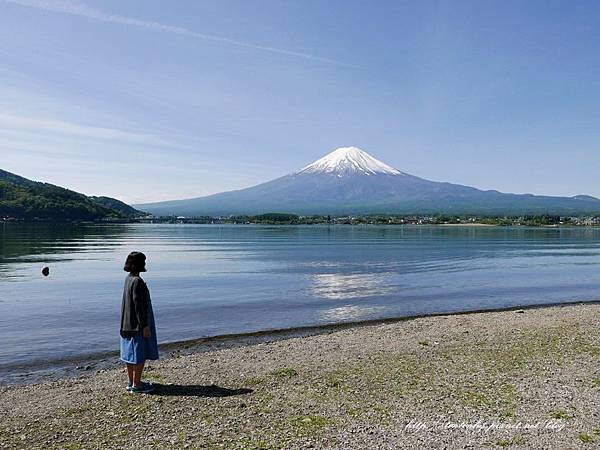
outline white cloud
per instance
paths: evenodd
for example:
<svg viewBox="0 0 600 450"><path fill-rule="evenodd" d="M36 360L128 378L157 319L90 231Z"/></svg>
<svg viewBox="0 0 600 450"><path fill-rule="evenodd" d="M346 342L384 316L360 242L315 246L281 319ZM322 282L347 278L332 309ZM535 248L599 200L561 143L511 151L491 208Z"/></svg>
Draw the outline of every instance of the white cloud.
<svg viewBox="0 0 600 450"><path fill-rule="evenodd" d="M39 134L51 134L77 138L95 139L160 146L178 147L155 136L145 134L141 134L113 128L92 126L48 118L15 115L7 113L0 113L0 130L25 132Z"/></svg>
<svg viewBox="0 0 600 450"><path fill-rule="evenodd" d="M39 9L65 14L80 16L100 21L132 26L177 34L191 37L199 39L217 42L290 56L313 60L333 64L353 67L353 65L322 57L315 55L268 46L254 44L218 36L201 33L182 27L168 25L153 21L142 20L104 12L95 8L90 7L84 4L75 3L63 0L1 0L6 2Z"/></svg>

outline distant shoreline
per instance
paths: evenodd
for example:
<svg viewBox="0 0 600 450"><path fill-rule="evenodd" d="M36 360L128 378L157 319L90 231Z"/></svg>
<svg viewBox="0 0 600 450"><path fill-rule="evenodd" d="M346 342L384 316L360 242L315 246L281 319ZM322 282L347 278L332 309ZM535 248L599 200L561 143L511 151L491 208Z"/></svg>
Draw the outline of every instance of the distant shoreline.
<svg viewBox="0 0 600 450"><path fill-rule="evenodd" d="M246 223L225 221L212 223L190 220L175 220L171 221L153 220L101 221L97 222L83 221L79 222L71 221L36 221L14 220L6 220L0 219L0 224L23 225L72 225L76 226L129 225L228 225L240 226L241 227L250 225L261 226L373 226L375 227L380 226L401 227L406 226L425 227L429 226L450 227L485 227L489 228L493 227L500 228L552 228L569 229L600 228L600 223L586 224L577 225L573 224L495 224L474 222L470 223L362 223L306 223L302 222L296 223L278 223L256 222Z"/></svg>
<svg viewBox="0 0 600 450"><path fill-rule="evenodd" d="M506 226L490 224L478 223L469 223L461 224L463 223L459 224L433 224L432 226L453 227L504 227Z"/></svg>

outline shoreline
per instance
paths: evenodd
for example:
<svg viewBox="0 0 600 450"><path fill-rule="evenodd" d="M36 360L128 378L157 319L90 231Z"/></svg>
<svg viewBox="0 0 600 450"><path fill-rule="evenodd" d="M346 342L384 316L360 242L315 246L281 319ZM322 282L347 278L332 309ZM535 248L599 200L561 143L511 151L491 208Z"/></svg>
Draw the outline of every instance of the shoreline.
<svg viewBox="0 0 600 450"><path fill-rule="evenodd" d="M100 221L96 222L90 221L72 222L66 221L35 221L13 220L4 220L0 219L0 224L23 225L60 225L93 226L134 225L171 225L184 226L189 225L218 226L233 226L238 227L259 226L270 227L274 226L289 227L305 226L314 227L324 226L333 227L345 226L394 227L481 227L487 228L550 229L596 229L600 228L600 223L588 224L542 224L538 225L528 224L493 224L477 222L473 223L415 223L411 222L407 223L371 223L366 222L348 223L328 223L324 222L314 223L309 222L289 223L285 223L253 222L249 223L233 222L217 222L213 223L189 221L153 221L142 220L120 221Z"/></svg>
<svg viewBox="0 0 600 450"><path fill-rule="evenodd" d="M158 385L151 395L131 395L124 390L126 378L123 368L109 369L71 379L0 387L0 446L9 449L97 448L322 449L376 448L484 449L508 447L534 449L594 448L600 441L600 420L597 409L600 393L600 307L599 303L575 303L487 312L430 316L350 326L344 323L322 333L272 340L273 334L261 336L250 345L226 346L213 341L212 351L198 352L194 346L148 366L144 377Z"/></svg>
<svg viewBox="0 0 600 450"><path fill-rule="evenodd" d="M173 341L159 344L161 360L170 359L174 355L204 353L225 348L235 348L280 341L288 339L322 335L342 330L403 322L424 318L430 318L528 310L565 307L588 304L600 304L599 300L556 302L495 308L413 315L354 321L301 326L288 328L275 328L242 333L232 333ZM122 367L123 363L119 359L119 352L115 350L55 359L44 363L37 361L28 363L0 366L0 387L27 385L48 381L55 381L93 375L99 372Z"/></svg>

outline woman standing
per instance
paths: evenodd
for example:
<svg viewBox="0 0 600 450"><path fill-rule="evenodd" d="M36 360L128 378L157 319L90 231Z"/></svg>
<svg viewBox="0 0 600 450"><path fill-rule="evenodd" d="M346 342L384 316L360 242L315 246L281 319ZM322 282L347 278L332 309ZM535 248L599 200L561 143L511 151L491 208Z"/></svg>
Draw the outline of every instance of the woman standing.
<svg viewBox="0 0 600 450"><path fill-rule="evenodd" d="M133 252L128 255L123 269L130 274L125 278L121 311L120 340L120 358L127 364L128 382L127 391L134 393L144 393L151 392L154 388L153 384L141 381L141 377L146 360L157 360L159 356L154 318L149 291L145 282L140 276L140 272L145 272L146 256L140 252Z"/></svg>

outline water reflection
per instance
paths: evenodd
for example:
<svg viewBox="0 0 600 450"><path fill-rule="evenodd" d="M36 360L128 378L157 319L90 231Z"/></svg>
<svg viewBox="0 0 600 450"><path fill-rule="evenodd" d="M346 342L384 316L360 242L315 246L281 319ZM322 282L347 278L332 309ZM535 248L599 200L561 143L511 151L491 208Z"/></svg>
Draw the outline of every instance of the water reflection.
<svg viewBox="0 0 600 450"><path fill-rule="evenodd" d="M119 244L114 241L123 235L131 229L126 225L88 225L66 224L20 224L2 223L0 227L0 262L18 258L29 257L33 258L40 255L75 252L92 248L96 251L111 251L111 248Z"/></svg>
<svg viewBox="0 0 600 450"><path fill-rule="evenodd" d="M81 253L93 253L98 258L100 254L113 252L115 247L122 245L120 238L126 234L131 229L126 225L88 225L66 224L39 224L1 223L0 228L0 280L5 281L15 281L23 278L22 271L26 264L30 263L34 264L46 262L67 262L82 258Z"/></svg>
<svg viewBox="0 0 600 450"><path fill-rule="evenodd" d="M314 284L310 289L312 295L334 300L338 300L379 296L384 294L393 292L396 288L391 282L391 273L364 273L362 274L318 274L313 277Z"/></svg>
<svg viewBox="0 0 600 450"><path fill-rule="evenodd" d="M369 307L354 305L345 305L347 306L338 307L323 311L322 316L325 321L330 322L363 320L372 317L381 316L388 308L381 306L375 306Z"/></svg>

